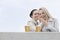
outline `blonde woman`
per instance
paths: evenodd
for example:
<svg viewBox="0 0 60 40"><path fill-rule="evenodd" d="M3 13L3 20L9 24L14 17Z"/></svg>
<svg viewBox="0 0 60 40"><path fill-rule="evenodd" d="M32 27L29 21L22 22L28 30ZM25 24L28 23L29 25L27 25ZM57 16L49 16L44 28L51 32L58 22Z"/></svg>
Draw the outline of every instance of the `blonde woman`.
<svg viewBox="0 0 60 40"><path fill-rule="evenodd" d="M59 28L57 20L50 15L46 8L43 7L39 9L39 20L41 24L42 27L40 28L42 28L42 32L59 32Z"/></svg>

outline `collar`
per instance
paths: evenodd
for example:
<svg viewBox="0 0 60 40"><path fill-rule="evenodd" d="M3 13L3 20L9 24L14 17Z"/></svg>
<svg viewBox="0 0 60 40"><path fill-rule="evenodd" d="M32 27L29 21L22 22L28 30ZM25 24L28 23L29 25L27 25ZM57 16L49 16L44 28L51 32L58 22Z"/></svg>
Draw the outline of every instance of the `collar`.
<svg viewBox="0 0 60 40"><path fill-rule="evenodd" d="M31 21L35 23L37 23L37 20L36 22L33 18Z"/></svg>

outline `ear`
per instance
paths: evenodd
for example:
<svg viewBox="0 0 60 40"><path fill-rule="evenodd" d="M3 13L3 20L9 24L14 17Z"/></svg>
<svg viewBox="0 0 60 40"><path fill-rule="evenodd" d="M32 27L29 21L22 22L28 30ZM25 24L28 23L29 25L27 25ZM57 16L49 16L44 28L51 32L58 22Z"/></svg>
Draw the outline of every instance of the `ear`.
<svg viewBox="0 0 60 40"><path fill-rule="evenodd" d="M32 14L31 17L32 18L33 18Z"/></svg>

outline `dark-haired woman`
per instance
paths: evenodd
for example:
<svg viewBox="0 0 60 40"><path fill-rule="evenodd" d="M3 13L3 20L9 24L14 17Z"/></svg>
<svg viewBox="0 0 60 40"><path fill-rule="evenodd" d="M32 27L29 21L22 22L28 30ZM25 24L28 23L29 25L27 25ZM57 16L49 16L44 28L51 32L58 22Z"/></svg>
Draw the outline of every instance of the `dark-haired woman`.
<svg viewBox="0 0 60 40"><path fill-rule="evenodd" d="M36 31L36 27L38 24L37 19L38 21L38 10L37 9L33 9L30 14L31 20L27 22L27 25L31 26L30 27L30 32L35 32Z"/></svg>

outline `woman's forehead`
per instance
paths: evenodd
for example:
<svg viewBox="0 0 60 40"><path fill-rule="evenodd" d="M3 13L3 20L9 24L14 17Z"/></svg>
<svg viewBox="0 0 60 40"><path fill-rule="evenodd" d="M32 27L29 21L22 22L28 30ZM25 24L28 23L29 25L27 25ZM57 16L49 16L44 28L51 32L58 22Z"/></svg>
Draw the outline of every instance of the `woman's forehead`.
<svg viewBox="0 0 60 40"><path fill-rule="evenodd" d="M39 13L43 13L43 10L39 10Z"/></svg>
<svg viewBox="0 0 60 40"><path fill-rule="evenodd" d="M43 10L39 10L39 12L43 12Z"/></svg>
<svg viewBox="0 0 60 40"><path fill-rule="evenodd" d="M32 13L39 13L39 11L37 10Z"/></svg>

